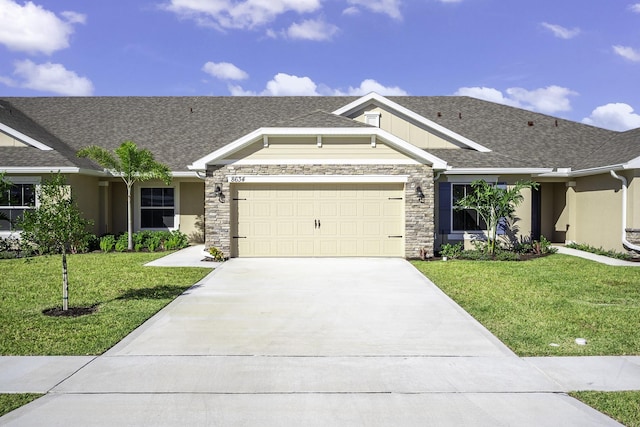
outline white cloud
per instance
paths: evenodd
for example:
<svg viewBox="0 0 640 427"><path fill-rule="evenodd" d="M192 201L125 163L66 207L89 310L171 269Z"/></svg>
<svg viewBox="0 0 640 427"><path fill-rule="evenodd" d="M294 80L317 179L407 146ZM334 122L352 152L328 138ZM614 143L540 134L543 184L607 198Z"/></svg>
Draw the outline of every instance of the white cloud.
<svg viewBox="0 0 640 427"><path fill-rule="evenodd" d="M74 31L73 24L83 23L87 20L84 15L74 12L62 12L62 19L53 13L29 1L21 5L11 0L0 0L0 44L4 45L11 50L32 53L43 53L49 55L56 51L69 47L69 38Z"/></svg>
<svg viewBox="0 0 640 427"><path fill-rule="evenodd" d="M588 124L613 130L624 131L640 127L640 115L635 113L633 108L629 105L625 103L610 103L605 105L597 107L593 111L589 117L583 119L582 122Z"/></svg>
<svg viewBox="0 0 640 427"><path fill-rule="evenodd" d="M398 86L387 87L372 79L364 79L358 88L350 87L345 94L339 90L334 92L335 95L339 95L362 96L372 92L375 92L384 96L405 96L409 94Z"/></svg>
<svg viewBox="0 0 640 427"><path fill-rule="evenodd" d="M360 10L356 7L355 6L351 6L343 10L342 14L345 15L356 15L360 14Z"/></svg>
<svg viewBox="0 0 640 427"><path fill-rule="evenodd" d="M552 114L571 110L570 98L568 97L578 95L578 93L563 87L553 85L545 88L541 88L533 90L528 90L521 88L508 88L505 94L498 90L493 88L479 87L464 87L455 92L455 95L464 96L469 96L489 101L531 110L547 114Z"/></svg>
<svg viewBox="0 0 640 427"><path fill-rule="evenodd" d="M541 88L530 91L522 88L510 88L506 90L507 94L519 104L523 106L523 108L530 109L540 112L550 114L561 112L570 111L572 106L568 97L578 95L578 93L563 87L553 85L545 88Z"/></svg>
<svg viewBox="0 0 640 427"><path fill-rule="evenodd" d="M548 22L543 22L541 25L545 28L553 33L556 37L564 39L570 39L575 37L580 34L581 30L578 28L569 29L559 25L547 23Z"/></svg>
<svg viewBox="0 0 640 427"><path fill-rule="evenodd" d="M349 87L347 91L343 91L338 89L333 89L324 85L318 85L309 77L301 77L284 73L278 73L274 78L267 83L265 89L259 93L247 90L238 85L229 85L228 89L232 96L343 96L347 95L352 96L361 96L369 93L373 91L385 96L400 96L407 95L407 92L396 86L385 86L372 79L367 79L361 82L360 86L356 87Z"/></svg>
<svg viewBox="0 0 640 427"><path fill-rule="evenodd" d="M306 20L300 23L295 23L291 25L287 31L288 38L297 39L319 41L323 41L332 39L337 34L339 30L337 26L327 23L320 19L315 20Z"/></svg>
<svg viewBox="0 0 640 427"><path fill-rule="evenodd" d="M363 7L373 12L378 13L385 14L394 19L398 20L402 19L402 15L400 11L401 0L348 0L349 4Z"/></svg>
<svg viewBox="0 0 640 427"><path fill-rule="evenodd" d="M321 0L247 0L241 1L219 0L170 0L169 4L165 6L166 10L176 13L181 18L194 20L198 25L209 26L219 29L252 29L272 22L279 16L288 12L295 12L301 14L315 12L321 8Z"/></svg>
<svg viewBox="0 0 640 427"><path fill-rule="evenodd" d="M629 6L630 10L636 13L640 13L640 3L637 3Z"/></svg>
<svg viewBox="0 0 640 427"><path fill-rule="evenodd" d="M300 77L283 73L278 73L272 80L267 83L266 88L261 95L268 96L316 96L320 94L317 91L317 85L308 77Z"/></svg>
<svg viewBox="0 0 640 427"><path fill-rule="evenodd" d="M202 72L203 71L210 75L219 79L226 80L243 80L248 78L249 76L247 73L236 66L230 63L224 62L217 63L213 62L206 62L202 68Z"/></svg>
<svg viewBox="0 0 640 427"><path fill-rule="evenodd" d="M457 90L453 95L460 96L466 96L501 104L513 106L518 106L518 103L514 100L509 99L504 96L502 92L498 90L493 88L481 87L462 87Z"/></svg>
<svg viewBox="0 0 640 427"><path fill-rule="evenodd" d="M640 62L640 52L630 47L616 45L612 47L616 54L624 58L633 62Z"/></svg>
<svg viewBox="0 0 640 427"><path fill-rule="evenodd" d="M62 65L48 62L43 64L36 64L29 60L24 60L15 62L14 76L18 76L19 80L5 80L5 83L10 83L11 86L16 86L35 90L55 93L60 95L75 96L85 96L92 95L94 90L92 82L87 78L78 76L75 72L68 70Z"/></svg>

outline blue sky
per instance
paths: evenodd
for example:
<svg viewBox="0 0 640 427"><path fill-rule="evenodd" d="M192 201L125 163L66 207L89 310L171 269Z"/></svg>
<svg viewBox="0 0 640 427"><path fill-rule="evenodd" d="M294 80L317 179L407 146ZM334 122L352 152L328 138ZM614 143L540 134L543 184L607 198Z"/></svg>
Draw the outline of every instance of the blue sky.
<svg viewBox="0 0 640 427"><path fill-rule="evenodd" d="M620 131L640 127L640 0L538 0L534 2L515 0L122 0L102 1L70 0L0 0L0 96L98 96L363 95L373 90L384 95L468 95Z"/></svg>

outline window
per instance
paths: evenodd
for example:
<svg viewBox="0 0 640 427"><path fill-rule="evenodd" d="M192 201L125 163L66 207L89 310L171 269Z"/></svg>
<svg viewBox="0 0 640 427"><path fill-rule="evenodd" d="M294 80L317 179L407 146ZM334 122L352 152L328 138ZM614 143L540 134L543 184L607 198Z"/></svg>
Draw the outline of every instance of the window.
<svg viewBox="0 0 640 427"><path fill-rule="evenodd" d="M34 209L36 204L35 184L27 184L17 183L10 186L8 190L0 193L0 210L10 221L4 220L0 220L0 231L11 231L20 230L17 226L17 222L22 216L25 210Z"/></svg>
<svg viewBox="0 0 640 427"><path fill-rule="evenodd" d="M475 209L452 209L452 230L457 231L477 231L486 230L487 228L485 221L480 217ZM473 191L470 184L452 184L452 207L456 206L457 201L461 199Z"/></svg>
<svg viewBox="0 0 640 427"><path fill-rule="evenodd" d="M174 227L174 216L175 212L174 205L174 188L141 188L141 228L146 228L165 229Z"/></svg>

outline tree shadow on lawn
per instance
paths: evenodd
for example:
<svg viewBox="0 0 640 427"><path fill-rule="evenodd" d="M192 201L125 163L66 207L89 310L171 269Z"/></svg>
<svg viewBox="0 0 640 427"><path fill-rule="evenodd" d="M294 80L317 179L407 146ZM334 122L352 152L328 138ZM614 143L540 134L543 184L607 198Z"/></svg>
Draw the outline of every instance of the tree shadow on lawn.
<svg viewBox="0 0 640 427"><path fill-rule="evenodd" d="M154 299L172 299L186 292L189 288L185 288L184 286L170 285L161 285L159 286L137 289L127 291L114 300L131 300Z"/></svg>
<svg viewBox="0 0 640 427"><path fill-rule="evenodd" d="M163 285L152 287L130 290L126 291L120 296L110 301L126 300L163 299L173 299L182 294L187 294L191 291L201 286L201 283L187 288L176 285ZM101 303L96 303L87 307L69 307L68 310L63 310L62 307L54 307L48 308L42 311L45 316L56 317L78 317L93 314L97 312Z"/></svg>

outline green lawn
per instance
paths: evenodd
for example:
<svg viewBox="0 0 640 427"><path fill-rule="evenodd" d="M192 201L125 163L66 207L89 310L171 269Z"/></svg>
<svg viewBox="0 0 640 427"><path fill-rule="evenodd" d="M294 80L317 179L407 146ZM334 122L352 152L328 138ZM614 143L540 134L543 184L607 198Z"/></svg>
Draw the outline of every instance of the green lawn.
<svg viewBox="0 0 640 427"><path fill-rule="evenodd" d="M613 418L628 427L640 427L640 391L612 392L605 392L586 391L570 393L571 396L578 399Z"/></svg>
<svg viewBox="0 0 640 427"><path fill-rule="evenodd" d="M68 257L69 271L69 306L97 306L97 313L74 318L49 317L42 314L43 309L62 306L61 259L58 255L25 259L0 260L0 326L0 355L97 355L104 352L212 270L201 268L174 268L144 267L143 264L167 254L159 253L91 253Z"/></svg>
<svg viewBox="0 0 640 427"><path fill-rule="evenodd" d="M36 394L0 394L0 416L12 411L36 399L42 395Z"/></svg>
<svg viewBox="0 0 640 427"><path fill-rule="evenodd" d="M579 258L557 254L529 261L513 262L470 261L417 261L413 264L432 281L520 356L619 355L640 355L640 267L612 267ZM587 345L579 346L573 341L579 337L587 339Z"/></svg>

